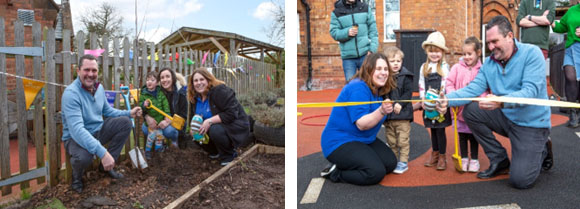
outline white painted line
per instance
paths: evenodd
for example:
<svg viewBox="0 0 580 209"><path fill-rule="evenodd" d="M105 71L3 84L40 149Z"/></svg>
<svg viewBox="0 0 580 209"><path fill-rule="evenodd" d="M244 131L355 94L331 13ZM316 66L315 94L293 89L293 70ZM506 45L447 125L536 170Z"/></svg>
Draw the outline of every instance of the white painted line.
<svg viewBox="0 0 580 209"><path fill-rule="evenodd" d="M313 178L310 183L300 203L301 204L305 204L316 203L320 193L325 180L324 178Z"/></svg>
<svg viewBox="0 0 580 209"><path fill-rule="evenodd" d="M460 209L521 209L521 207L515 203L510 203L512 204L493 205L485 206L480 206L464 208L457 208Z"/></svg>
<svg viewBox="0 0 580 209"><path fill-rule="evenodd" d="M578 137L580 138L580 132L575 132Z"/></svg>

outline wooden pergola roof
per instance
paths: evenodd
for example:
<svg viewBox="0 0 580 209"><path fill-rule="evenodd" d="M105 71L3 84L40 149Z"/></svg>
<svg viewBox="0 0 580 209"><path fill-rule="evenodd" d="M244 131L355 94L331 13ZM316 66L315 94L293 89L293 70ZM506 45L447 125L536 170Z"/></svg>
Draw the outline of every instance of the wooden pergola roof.
<svg viewBox="0 0 580 209"><path fill-rule="evenodd" d="M196 28L186 27L181 27L180 29L174 32L159 42L157 45L168 45L171 47L182 47L183 49L187 49L216 52L220 49L224 54L225 52L258 61L264 61L264 57L265 55L271 58L275 63L280 64L280 57L284 49L270 44L246 37L233 33ZM260 54L259 58L256 58L255 54Z"/></svg>

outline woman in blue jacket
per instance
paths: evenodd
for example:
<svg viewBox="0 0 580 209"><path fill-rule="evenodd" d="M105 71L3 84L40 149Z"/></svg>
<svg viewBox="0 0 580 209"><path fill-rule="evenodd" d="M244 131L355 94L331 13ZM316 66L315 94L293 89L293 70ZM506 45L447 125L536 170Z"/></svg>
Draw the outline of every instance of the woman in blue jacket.
<svg viewBox="0 0 580 209"><path fill-rule="evenodd" d="M321 172L321 176L329 179L334 182L343 182L360 185L370 185L379 183L387 173L393 172L398 160L390 148L383 142L376 137L379 130L387 115L393 111L392 103L374 103L372 104L338 107L334 107L321 137L321 145L324 156L333 164ZM366 57L361 68L350 82L344 87L335 102L359 102L382 101L382 97L388 93L396 87L396 83L386 57L380 53L373 53Z"/></svg>

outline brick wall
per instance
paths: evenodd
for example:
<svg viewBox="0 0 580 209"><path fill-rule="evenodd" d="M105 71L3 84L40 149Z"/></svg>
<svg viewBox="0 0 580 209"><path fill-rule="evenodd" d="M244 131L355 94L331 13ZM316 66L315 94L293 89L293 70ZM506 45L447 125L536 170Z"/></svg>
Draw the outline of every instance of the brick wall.
<svg viewBox="0 0 580 209"><path fill-rule="evenodd" d="M14 46L14 21L18 19L17 10L22 9L34 10L35 17L35 21L40 22L41 28L48 27L54 28L57 10L55 10L40 8L34 8L31 1L10 1L11 5L4 1L0 2L0 13L4 19L5 31L5 46L10 47ZM8 99L15 102L15 95L13 91L16 87L16 79L8 75L7 80ZM32 46L32 26L24 26L24 46L28 47ZM33 67L32 57L26 57L25 62L25 76L33 78ZM7 73L15 74L15 60L12 55L8 55L6 61ZM41 75L45 75L43 71ZM54 18L55 19L48 19L46 18Z"/></svg>
<svg viewBox="0 0 580 209"><path fill-rule="evenodd" d="M450 52L446 54L446 60L451 65L455 64L461 55L462 41L469 36L475 36L480 38L480 6L481 0L454 1L442 0L401 0L401 29L434 29L444 34ZM330 14L334 8L334 1L310 0L311 12L311 29L313 80L313 90L324 89L340 88L345 84L338 44L329 34ZM306 90L305 83L308 76L307 62L306 23L305 8L299 0L297 6L299 15L300 35L300 44L298 44L297 65L297 82L299 90ZM515 3L504 0L488 0L483 2L490 7L484 8L484 15L490 16L500 14L515 18L517 12L514 7L510 7L509 3ZM382 0L376 0L376 16L379 35L380 52L385 47L396 43L383 42L384 38L384 4ZM488 17L483 17L485 22Z"/></svg>

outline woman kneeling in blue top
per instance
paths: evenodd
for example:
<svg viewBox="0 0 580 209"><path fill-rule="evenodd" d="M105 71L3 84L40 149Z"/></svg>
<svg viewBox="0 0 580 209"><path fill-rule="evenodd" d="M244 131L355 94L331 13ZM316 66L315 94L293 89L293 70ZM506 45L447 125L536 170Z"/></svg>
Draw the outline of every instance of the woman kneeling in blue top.
<svg viewBox="0 0 580 209"><path fill-rule="evenodd" d="M392 103L375 103L371 104L339 107L333 108L328 121L322 133L321 140L321 146L324 155L332 164L321 172L321 176L329 179L334 182L343 182L360 185L371 185L379 183L387 173L393 172L397 164L397 158L387 145L376 137L387 115L393 111ZM361 68L352 79L342 90L335 102L357 102L382 101L382 96L385 95L396 87L396 83L386 57L380 53L373 53L365 59Z"/></svg>

